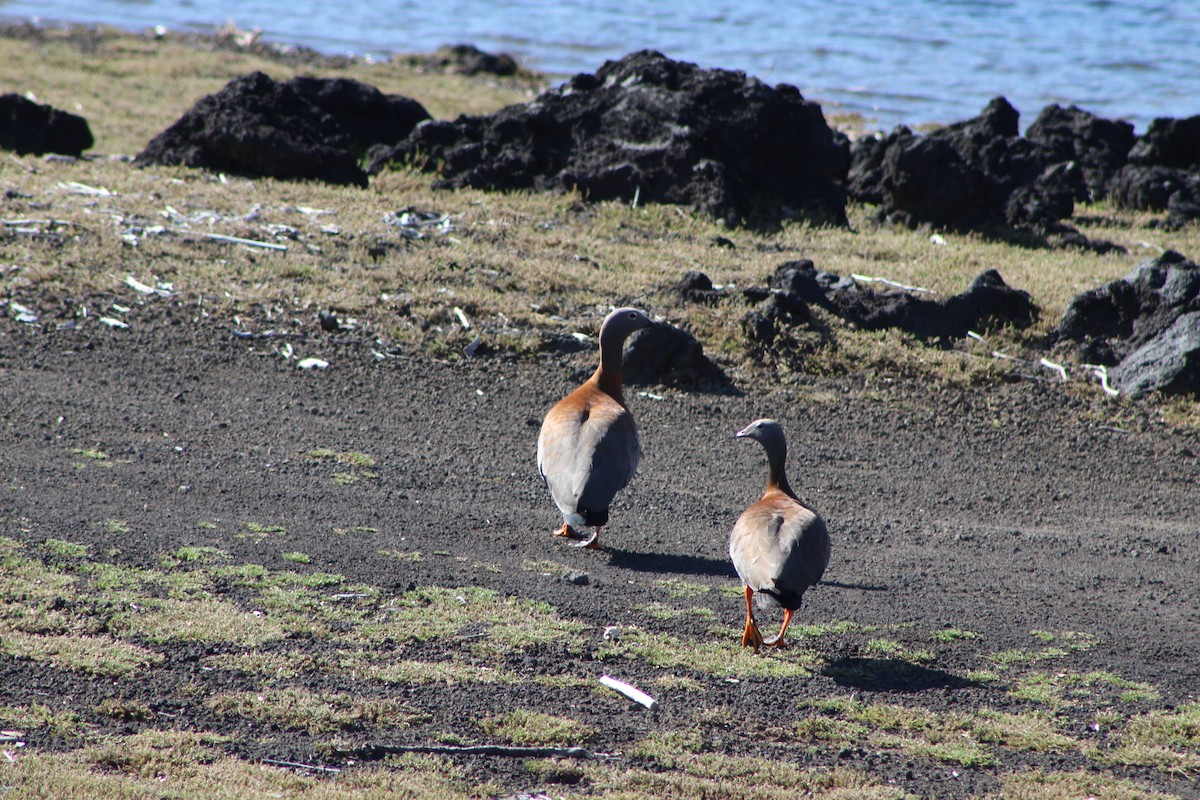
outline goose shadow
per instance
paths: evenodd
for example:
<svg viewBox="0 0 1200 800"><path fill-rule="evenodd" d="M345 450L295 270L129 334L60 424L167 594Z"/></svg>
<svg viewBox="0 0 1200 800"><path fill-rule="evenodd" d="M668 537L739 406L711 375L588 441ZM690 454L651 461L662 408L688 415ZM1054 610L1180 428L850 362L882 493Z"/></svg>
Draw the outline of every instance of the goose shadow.
<svg viewBox="0 0 1200 800"><path fill-rule="evenodd" d="M899 659L881 658L843 657L828 663L820 672L840 686L872 691L911 692L921 692L936 689L961 689L978 685L978 683L942 670L928 668Z"/></svg>
<svg viewBox="0 0 1200 800"><path fill-rule="evenodd" d="M708 575L722 577L736 577L731 564L727 559L717 559L681 554L646 553L609 547L610 564L617 567L642 572L682 573L696 575Z"/></svg>

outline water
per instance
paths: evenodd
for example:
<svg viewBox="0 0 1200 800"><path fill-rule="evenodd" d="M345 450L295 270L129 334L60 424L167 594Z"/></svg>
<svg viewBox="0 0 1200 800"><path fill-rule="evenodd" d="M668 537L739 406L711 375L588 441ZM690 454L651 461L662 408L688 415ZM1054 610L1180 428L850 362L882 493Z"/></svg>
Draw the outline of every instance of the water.
<svg viewBox="0 0 1200 800"><path fill-rule="evenodd" d="M829 113L857 112L884 130L901 123L950 122L976 115L993 96L1004 95L1020 110L1026 126L1047 103L1074 104L1105 117L1128 119L1141 132L1154 116L1184 117L1200 113L1200 4L1192 0L1061 0L921 0L903 5L892 0L818 1L730 0L708 3L680 0L644 0L640 3L587 0L474 2L467 0L101 0L0 0L0 18L103 23L139 31L158 24L183 31L208 31L230 19L243 29L261 29L267 41L306 45L324 53L377 55L430 50L447 43L471 42L485 50L511 52L529 66L559 76L595 71L603 62L645 47L704 66L739 69L771 83L792 83Z"/></svg>

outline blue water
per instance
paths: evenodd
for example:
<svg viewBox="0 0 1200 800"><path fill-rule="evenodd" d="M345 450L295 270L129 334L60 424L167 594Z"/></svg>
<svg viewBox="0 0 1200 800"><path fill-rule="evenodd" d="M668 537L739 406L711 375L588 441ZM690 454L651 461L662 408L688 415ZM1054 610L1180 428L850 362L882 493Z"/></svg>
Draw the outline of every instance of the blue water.
<svg viewBox="0 0 1200 800"><path fill-rule="evenodd" d="M115 0L0 0L0 18L105 23L139 31L159 24L175 30L206 31L229 20L244 29L260 29L268 41L302 44L326 53L376 55L430 50L447 43L471 42L485 50L511 52L529 66L560 76L595 71L604 61L646 47L708 67L739 69L772 83L791 82L830 113L859 112L883 130L900 123L951 122L975 115L993 96L1004 95L1021 111L1023 127L1048 103L1075 104L1103 116L1130 120L1141 132L1153 117L1200 114L1200 2L1137 0L920 0L906 4L890 0L819 1L725 0L710 3L663 0L641 2L472 0Z"/></svg>

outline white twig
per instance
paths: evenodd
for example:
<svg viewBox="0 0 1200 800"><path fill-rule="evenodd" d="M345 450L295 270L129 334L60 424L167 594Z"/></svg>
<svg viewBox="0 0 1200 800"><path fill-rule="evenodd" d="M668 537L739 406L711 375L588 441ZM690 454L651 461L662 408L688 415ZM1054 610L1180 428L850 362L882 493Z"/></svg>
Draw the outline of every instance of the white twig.
<svg viewBox="0 0 1200 800"><path fill-rule="evenodd" d="M653 711L657 709L658 705L656 700L640 690L629 684L606 675L601 675L599 681L604 685L614 690Z"/></svg>
<svg viewBox="0 0 1200 800"><path fill-rule="evenodd" d="M1052 362L1046 358L1041 358L1039 363L1046 368L1057 371L1060 375L1062 381L1065 382L1068 380L1067 371L1062 365Z"/></svg>
<svg viewBox="0 0 1200 800"><path fill-rule="evenodd" d="M100 197L108 197L113 195L114 193L107 189L102 187L95 187L74 181L58 182L59 187L67 190L74 194L77 194Z"/></svg>
<svg viewBox="0 0 1200 800"><path fill-rule="evenodd" d="M863 282L876 282L902 289L902 290L920 293L931 293L931 290L925 288L910 286L885 278L868 276L852 273L850 277L855 280Z"/></svg>
<svg viewBox="0 0 1200 800"><path fill-rule="evenodd" d="M464 329L470 329L472 326L470 321L463 310L459 307L456 306L452 308L452 312L457 318Z"/></svg>
<svg viewBox="0 0 1200 800"><path fill-rule="evenodd" d="M136 291L143 294L155 294L164 297L168 297L172 295L171 291L161 286L153 287L141 282L132 275L128 275L124 280L124 283L132 288Z"/></svg>
<svg viewBox="0 0 1200 800"><path fill-rule="evenodd" d="M295 768L330 773L341 773L341 768L321 766L266 758L262 758L262 762L268 764L276 766Z"/></svg>
<svg viewBox="0 0 1200 800"><path fill-rule="evenodd" d="M1092 371L1093 375L1098 379L1104 392L1110 396L1116 396L1120 394L1119 390L1110 386L1108 379L1107 367L1103 365L1083 364L1083 367Z"/></svg>
<svg viewBox="0 0 1200 800"><path fill-rule="evenodd" d="M207 232L202 232L198 235L217 241L279 251L287 251L287 245L278 244Z"/></svg>
<svg viewBox="0 0 1200 800"><path fill-rule="evenodd" d="M0 226L22 228L29 226L67 226L71 225L71 221L49 218L45 219L37 218L30 218L26 219L22 219L0 220Z"/></svg>

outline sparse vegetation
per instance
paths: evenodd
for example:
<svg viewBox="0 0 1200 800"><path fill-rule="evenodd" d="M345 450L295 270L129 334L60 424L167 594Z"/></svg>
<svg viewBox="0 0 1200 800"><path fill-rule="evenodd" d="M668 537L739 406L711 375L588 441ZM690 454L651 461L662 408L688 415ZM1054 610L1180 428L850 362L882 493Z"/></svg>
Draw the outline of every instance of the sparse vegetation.
<svg viewBox="0 0 1200 800"><path fill-rule="evenodd" d="M482 762L419 753L351 763L337 752L370 741L578 745L622 754L612 761L532 760L520 781L555 784L549 796L664 797L825 798L907 798L906 789L877 774L974 772L1005 799L1184 797L1200 774L1200 707L1139 676L1096 670L1094 634L1039 629L1004 650L980 633L924 620L900 627L801 614L789 630L790 648L756 655L740 646L740 584L638 573L637 600L607 610L620 634L606 641L582 591L561 604L557 578L576 567L529 552L515 558L431 549L369 516L320 518L318 533L385 563L377 572L312 572L337 563L307 539L295 509L189 510L176 529L157 528L136 510L98 503L74 528L0 515L0 651L23 698L0 706L0 724L26 745L8 750L0 780L13 797L390 797L471 798L511 796L513 787L480 779ZM334 298L382 350L392 344L469 367L461 349L476 335L509 358L528 359L555 345L565 324L585 329L596 306L672 284L685 269L701 268L733 290L763 284L778 262L803 256L834 272L876 274L950 295L987 267L1034 295L1043 313L1031 330L989 332L993 347L1017 354L1047 334L1074 293L1127 272L1127 259L1073 252L1021 249L976 235L946 233L935 246L925 233L874 225L868 208L851 207L851 231L786 224L776 231L735 230L674 207L584 202L581 196L434 191L431 176L404 168L376 177L366 190L210 175L180 168L135 169L118 159L59 160L13 157L0 161L4 189L44 202L54 239L0 234L0 297L108 297L126 274L171 283L182 308L213 316L307 317ZM203 94L254 68L284 77L312 69L239 51L189 48L173 37L98 39L85 51L50 32L38 42L0 38L0 81L91 117L99 154L135 152ZM854 373L871 385L910 375L941 385L992 384L1021 370L973 341L928 348L901 334L847 329L820 310L793 352L771 355L764 369L741 333L742 303L670 307L673 322L694 332L731 373L770 379L771 391L834 409L841 400L795 376ZM487 111L529 96L526 86L353 61L320 69L418 98L438 117ZM269 458L343 496L354 496L422 468L400 447L362 452L332 437L290 443ZM53 460L69 479L129 480L133 450L102 433L54 441ZM287 253L207 250L183 233L121 238L167 218L166 209L203 215L212 231L272 239L272 225L295 229ZM1148 229L1140 216L1089 208L1083 232L1140 249L1139 240L1200 254L1200 229ZM385 218L402 204L452 212L455 237L381 248L396 237ZM653 718L596 683L601 669L621 674L659 698L667 712ZM739 696L781 702L795 717L769 726L744 714ZM1160 406L1167 424L1200 427L1197 402L1177 399ZM23 679L49 675L86 688L52 696ZM486 587L502 573L537 588L509 595ZM495 695L514 711L477 715L471 703ZM436 564L458 569L444 587L422 583ZM127 539L146 536L164 551L121 553ZM258 443L238 442L238 454L260 469ZM455 713L433 722L428 710L448 696ZM72 181L104 188L103 202L70 189ZM1000 408L987 435L1014 429ZM299 768L268 764L262 754L306 761ZM1178 794L1149 789L1154 778L1176 782ZM474 327L467 332L451 309L466 308ZM711 246L717 236L737 238L737 249ZM1115 402L1097 425L1125 413ZM556 701L536 708L526 694Z"/></svg>

